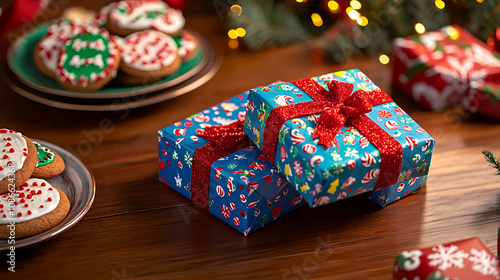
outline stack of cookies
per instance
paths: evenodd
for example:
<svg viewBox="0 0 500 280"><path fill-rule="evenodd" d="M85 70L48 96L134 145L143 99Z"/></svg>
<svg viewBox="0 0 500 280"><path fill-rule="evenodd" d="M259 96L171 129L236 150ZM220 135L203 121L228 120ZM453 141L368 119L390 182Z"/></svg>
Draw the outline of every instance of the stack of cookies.
<svg viewBox="0 0 500 280"><path fill-rule="evenodd" d="M0 239L8 239L14 233L15 238L22 238L40 233L56 226L66 217L70 209L70 203L65 193L51 185L45 179L58 175L64 171L65 167L63 159L55 152L35 142L18 132L8 129L0 129Z"/></svg>
<svg viewBox="0 0 500 280"><path fill-rule="evenodd" d="M137 85L146 84L158 81L177 72L183 63L195 57L198 50L198 44L195 38L183 29L185 21L181 11L171 8L161 0L126 0L112 3L102 8L98 15L90 22L84 22L65 19L56 20L49 26L47 32L38 43L34 51L34 60L37 67L42 73L56 80L66 89L78 91L95 91L105 86L113 79L124 85Z"/></svg>

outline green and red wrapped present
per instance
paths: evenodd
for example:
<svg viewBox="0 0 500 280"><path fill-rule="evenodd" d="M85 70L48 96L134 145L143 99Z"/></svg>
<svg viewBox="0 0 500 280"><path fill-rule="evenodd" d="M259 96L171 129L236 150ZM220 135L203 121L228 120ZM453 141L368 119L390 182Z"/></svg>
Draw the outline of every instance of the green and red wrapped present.
<svg viewBox="0 0 500 280"><path fill-rule="evenodd" d="M438 111L454 104L462 103L472 112L488 116L493 118L500 119L500 72L500 55L494 51L484 43L459 26L453 25L432 32L396 39L394 46L394 62L393 83L427 108Z"/></svg>
<svg viewBox="0 0 500 280"><path fill-rule="evenodd" d="M396 193L402 190L397 183L407 181L409 185L417 186L412 178L418 178L428 173L434 144L433 138L384 92L359 70L353 69L285 83L275 84L250 90L245 122L244 131L263 153L301 194L311 207L323 205L373 190L377 191L386 188L394 194L378 193L373 196L376 202L384 205L404 196Z"/></svg>
<svg viewBox="0 0 500 280"><path fill-rule="evenodd" d="M435 246L423 249L401 252L397 257L394 269L394 275L393 279L398 280L409 279L434 280L457 279L464 279L485 280L487 279L496 280L500 279L500 272L499 259L476 237L472 238Z"/></svg>

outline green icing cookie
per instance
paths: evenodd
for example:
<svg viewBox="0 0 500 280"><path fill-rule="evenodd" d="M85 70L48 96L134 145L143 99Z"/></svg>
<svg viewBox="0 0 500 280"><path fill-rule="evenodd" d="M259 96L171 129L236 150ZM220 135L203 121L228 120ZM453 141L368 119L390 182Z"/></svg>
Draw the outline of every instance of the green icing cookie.
<svg viewBox="0 0 500 280"><path fill-rule="evenodd" d="M43 146L36 142L33 142L37 149L38 157L38 159L36 167L39 167L47 165L53 162L55 158L55 154L51 150L46 147Z"/></svg>
<svg viewBox="0 0 500 280"><path fill-rule="evenodd" d="M86 32L75 36L65 44L61 51L60 59L58 65L58 75L61 80L69 82L73 84L77 83L85 87L89 84L104 78L112 71L117 62L117 57L115 53L116 49L115 43L109 38L109 34L105 31L96 29L91 31L87 30Z"/></svg>

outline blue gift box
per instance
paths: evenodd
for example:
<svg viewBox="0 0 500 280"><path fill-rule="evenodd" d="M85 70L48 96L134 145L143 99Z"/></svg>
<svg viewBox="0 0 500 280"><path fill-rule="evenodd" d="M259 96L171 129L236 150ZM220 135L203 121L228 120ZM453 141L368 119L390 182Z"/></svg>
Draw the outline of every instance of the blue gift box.
<svg viewBox="0 0 500 280"><path fill-rule="evenodd" d="M426 183L427 179L427 175L425 175L420 177L416 177L408 180L399 182L396 184L390 186L370 193L370 199L376 203L383 207L394 202L399 200L404 197L405 197L423 187Z"/></svg>
<svg viewBox="0 0 500 280"><path fill-rule="evenodd" d="M320 113L286 120L280 129L275 152L274 164L279 171L294 185L311 207L327 204L373 190L377 184L381 163L380 151L348 121L336 135L337 145L326 148L312 138ZM409 182L411 178L417 178L428 174L434 143L432 137L423 129L394 102L389 102L373 106L366 116L402 146L402 161L398 176L398 182ZM308 94L293 83L282 83L250 89L244 131L261 150L269 114L274 108L311 101L313 100ZM354 85L352 92L359 90L369 91L380 89L359 70L353 69L310 78L328 91L328 83L334 80ZM385 188L385 192L397 193L399 183Z"/></svg>
<svg viewBox="0 0 500 280"><path fill-rule="evenodd" d="M211 166L208 202L208 209L211 213L246 235L299 207L304 203L301 194L295 190L262 154L255 146L249 146L216 160ZM210 126L225 125L244 119L246 103L248 92L245 92L162 129L158 131L159 153L159 180L191 200L191 189L193 158L194 151L210 142L204 138L198 136L198 132Z"/></svg>

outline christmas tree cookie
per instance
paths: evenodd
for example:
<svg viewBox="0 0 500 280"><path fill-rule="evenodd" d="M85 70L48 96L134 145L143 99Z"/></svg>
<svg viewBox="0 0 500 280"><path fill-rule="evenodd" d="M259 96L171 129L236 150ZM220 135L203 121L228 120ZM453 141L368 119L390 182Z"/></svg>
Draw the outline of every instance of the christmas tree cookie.
<svg viewBox="0 0 500 280"><path fill-rule="evenodd" d="M42 145L36 142L33 142L37 148L38 160L34 171L31 177L36 178L40 178L44 179L56 176L60 174L64 171L65 167L64 161L57 153Z"/></svg>
<svg viewBox="0 0 500 280"><path fill-rule="evenodd" d="M127 0L117 2L110 8L106 24L106 28L112 33L122 36L126 36L137 31L140 31L150 29L156 30L172 36L178 35L184 26L185 20L181 11L170 8L167 4L160 0Z"/></svg>
<svg viewBox="0 0 500 280"><path fill-rule="evenodd" d="M19 133L9 129L0 129L0 194L4 194L11 190L20 186L26 182L31 176L36 165L37 159L36 147L30 139Z"/></svg>
<svg viewBox="0 0 500 280"><path fill-rule="evenodd" d="M82 31L64 44L61 49L56 73L58 82L65 88L72 90L83 91L92 91L100 89L115 77L119 65L120 57L117 45L114 40L107 30L97 28L97 26L84 27Z"/></svg>
<svg viewBox="0 0 500 280"><path fill-rule="evenodd" d="M67 215L70 209L70 203L65 193L58 189L51 186L47 181L40 179L32 178L19 188L12 192L0 196L0 239L7 239L11 234L13 224L15 227L15 238L21 238L34 235L50 229L59 224Z"/></svg>

